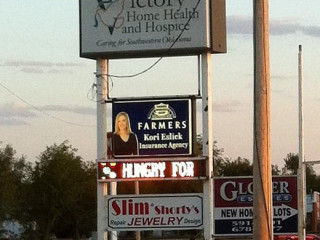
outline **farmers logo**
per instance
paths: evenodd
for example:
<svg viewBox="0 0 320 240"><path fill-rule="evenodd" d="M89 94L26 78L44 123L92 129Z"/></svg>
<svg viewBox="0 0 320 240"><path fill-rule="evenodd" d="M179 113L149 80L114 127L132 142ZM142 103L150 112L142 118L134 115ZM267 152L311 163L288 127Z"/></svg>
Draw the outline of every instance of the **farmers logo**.
<svg viewBox="0 0 320 240"><path fill-rule="evenodd" d="M155 120L170 120L176 118L176 114L174 110L168 105L170 104L159 103L161 104L156 104L150 111L148 114L148 119Z"/></svg>

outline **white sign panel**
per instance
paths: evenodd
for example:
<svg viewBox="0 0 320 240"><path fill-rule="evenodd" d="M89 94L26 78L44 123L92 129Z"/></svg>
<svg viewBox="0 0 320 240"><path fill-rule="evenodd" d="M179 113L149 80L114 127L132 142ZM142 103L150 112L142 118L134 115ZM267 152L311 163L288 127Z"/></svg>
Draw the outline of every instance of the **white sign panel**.
<svg viewBox="0 0 320 240"><path fill-rule="evenodd" d="M80 0L80 54L82 57L95 58L103 56L107 58L121 58L128 57L155 56L160 53L164 55L171 55L178 51L190 54L205 50L211 48L210 34L209 0Z"/></svg>
<svg viewBox="0 0 320 240"><path fill-rule="evenodd" d="M199 229L203 227L203 199L201 194L180 194L178 195L128 195L108 196L107 202L108 218L107 229L111 231L113 230L124 231L144 230L167 229L173 230L190 229Z"/></svg>
<svg viewBox="0 0 320 240"><path fill-rule="evenodd" d="M253 208L251 207L245 207L233 208L229 207L231 208L214 208L214 212L215 220L227 220L231 219L231 220L235 219L239 219L243 220L244 219L250 219L250 221L253 217ZM283 205L273 207L273 217L278 219L285 220L289 218L298 214L298 210L284 204L281 204Z"/></svg>

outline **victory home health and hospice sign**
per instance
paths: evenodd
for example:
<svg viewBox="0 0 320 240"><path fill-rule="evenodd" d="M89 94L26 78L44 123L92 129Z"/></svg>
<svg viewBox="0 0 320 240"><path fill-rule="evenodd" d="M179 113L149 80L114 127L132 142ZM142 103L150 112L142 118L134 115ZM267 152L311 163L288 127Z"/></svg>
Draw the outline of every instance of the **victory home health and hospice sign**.
<svg viewBox="0 0 320 240"><path fill-rule="evenodd" d="M165 53L177 51L185 51L194 52L194 49L210 49L209 8L209 0L100 0L80 0L80 36L81 56L85 57L94 58L104 56L108 58L138 57L142 55L150 55L154 56L159 52Z"/></svg>
<svg viewBox="0 0 320 240"><path fill-rule="evenodd" d="M113 123L114 129L116 120L118 113L126 113L128 117L133 134L135 134L137 142L137 155L133 156L133 155L128 156L114 153L114 157L126 158L131 157L164 156L190 156L192 153L192 129L193 125L192 118L192 103L191 99L163 99L161 100L122 101L114 101L112 107ZM113 149L116 149L115 143L117 142L113 141Z"/></svg>

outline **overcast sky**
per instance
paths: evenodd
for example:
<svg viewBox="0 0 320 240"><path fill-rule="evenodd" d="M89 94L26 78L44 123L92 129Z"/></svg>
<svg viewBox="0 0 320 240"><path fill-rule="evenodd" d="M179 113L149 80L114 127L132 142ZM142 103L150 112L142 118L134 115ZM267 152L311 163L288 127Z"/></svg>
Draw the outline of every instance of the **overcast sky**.
<svg viewBox="0 0 320 240"><path fill-rule="evenodd" d="M34 161L47 146L67 140L78 150L78 154L86 160L94 160L96 156L96 106L92 85L95 80L94 72L96 71L95 60L79 58L79 13L78 0L60 0L50 1L30 0L0 1L1 44L0 53L0 137L1 145L11 144L19 156L25 155L29 161ZM319 77L320 73L320 21L318 0L270 0L270 42L271 86L271 134L272 160L274 164L283 165L283 160L289 152L298 153L298 45L303 45L305 131L305 152L306 160L320 160L319 140L320 136L320 99L319 95L320 85ZM219 148L224 148L224 156L234 159L238 156L252 160L253 98L253 8L251 0L226 0L227 10L227 41L228 53L212 55L214 124L214 138ZM146 73L136 78L124 79L113 78L110 82L110 96L151 96L197 94L198 89L197 76L197 57L192 57L164 58L156 66ZM158 59L110 60L110 73L117 75L134 74L147 68Z"/></svg>

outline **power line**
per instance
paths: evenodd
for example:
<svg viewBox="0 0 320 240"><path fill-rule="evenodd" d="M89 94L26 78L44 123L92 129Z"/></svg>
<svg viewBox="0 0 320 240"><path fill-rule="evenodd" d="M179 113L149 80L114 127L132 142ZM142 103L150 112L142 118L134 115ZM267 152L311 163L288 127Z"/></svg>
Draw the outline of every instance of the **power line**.
<svg viewBox="0 0 320 240"><path fill-rule="evenodd" d="M0 82L0 86L3 88L11 94L17 98L21 101L23 102L33 109L51 118L62 122L67 124L76 126L85 127L93 127L96 125L88 125L80 124L64 120L65 119L60 118L48 113L33 105L24 99L22 98L14 92L8 88Z"/></svg>
<svg viewBox="0 0 320 240"><path fill-rule="evenodd" d="M108 77L123 78L131 78L136 77L143 74L147 72L156 66L163 58L161 55L155 62L145 69L140 72L130 75L116 75L108 74ZM185 24L184 23L184 27L168 49L167 48L166 52L170 52L171 50L180 38L184 32L186 28L186 27L190 22L195 14L200 2L200 0L198 0L193 9L192 13Z"/></svg>

